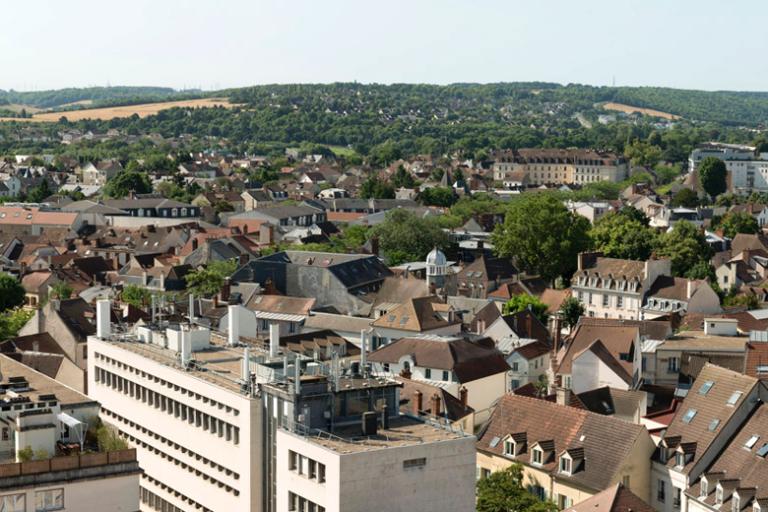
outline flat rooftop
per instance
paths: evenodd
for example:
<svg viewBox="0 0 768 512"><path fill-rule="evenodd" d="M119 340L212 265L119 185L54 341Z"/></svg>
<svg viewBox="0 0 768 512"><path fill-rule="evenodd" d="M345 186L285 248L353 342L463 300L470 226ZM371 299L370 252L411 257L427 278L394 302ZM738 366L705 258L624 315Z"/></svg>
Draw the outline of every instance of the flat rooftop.
<svg viewBox="0 0 768 512"><path fill-rule="evenodd" d="M657 347L657 350L697 350L711 352L745 352L747 343L750 339L746 336L730 336L710 335L706 334L702 331L684 331L666 340Z"/></svg>
<svg viewBox="0 0 768 512"><path fill-rule="evenodd" d="M241 379L242 363L244 352L243 347L229 347L212 335L209 348L192 352L193 366L186 370L182 368L178 352L153 344L145 343L129 337L114 337L106 342L123 349L140 355L158 363L183 371L187 375L192 376L237 393L241 392ZM252 352L251 356L252 366L252 372L259 376L259 368L264 368L259 364L253 364L258 359Z"/></svg>
<svg viewBox="0 0 768 512"><path fill-rule="evenodd" d="M13 400L21 400L22 396L32 402L46 402L54 400L51 395L61 404L66 405L88 403L94 402L91 398L39 372L0 353L0 371L1 375L0 386L1 390L0 395L0 406L9 404Z"/></svg>
<svg viewBox="0 0 768 512"><path fill-rule="evenodd" d="M429 424L408 416L401 416L390 420L389 428L386 429L379 427L376 436L362 436L361 431L361 424L358 423L334 429L333 433L321 432L302 436L309 441L339 453L343 454L363 452L389 448L401 447L459 439L470 435Z"/></svg>

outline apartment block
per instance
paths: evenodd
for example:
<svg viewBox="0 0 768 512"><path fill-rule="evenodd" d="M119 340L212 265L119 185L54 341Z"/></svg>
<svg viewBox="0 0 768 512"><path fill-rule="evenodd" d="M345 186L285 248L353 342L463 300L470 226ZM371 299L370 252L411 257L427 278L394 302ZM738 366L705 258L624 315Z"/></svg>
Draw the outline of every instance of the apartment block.
<svg viewBox="0 0 768 512"><path fill-rule="evenodd" d="M532 186L559 184L577 184L581 185L603 181L619 182L628 176L629 168L628 162L621 156L611 153L587 149L560 149L538 148L536 149L526 149L497 151L493 155L493 172L494 180L504 183L526 183Z"/></svg>

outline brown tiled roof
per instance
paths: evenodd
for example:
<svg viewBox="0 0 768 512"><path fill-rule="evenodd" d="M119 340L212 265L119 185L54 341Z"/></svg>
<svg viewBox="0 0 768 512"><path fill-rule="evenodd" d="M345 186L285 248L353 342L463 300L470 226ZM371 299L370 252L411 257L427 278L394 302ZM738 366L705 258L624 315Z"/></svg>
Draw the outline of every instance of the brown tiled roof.
<svg viewBox="0 0 768 512"><path fill-rule="evenodd" d="M472 318L469 330L473 332L477 332L479 327L479 322L484 322L486 328L490 327L493 322L501 316L501 312L495 301L489 301L486 305L481 308Z"/></svg>
<svg viewBox="0 0 768 512"><path fill-rule="evenodd" d="M739 233L732 239L731 248L732 254L737 254L745 250L752 249L759 249L768 250L768 238L762 234L747 234Z"/></svg>
<svg viewBox="0 0 768 512"><path fill-rule="evenodd" d="M611 275L616 279L623 277L628 280L636 278L641 281L644 276L645 262L632 260L602 257L598 257L595 265L584 270L585 275L599 275L602 279Z"/></svg>
<svg viewBox="0 0 768 512"><path fill-rule="evenodd" d="M763 380L768 380L768 342L751 342L747 344L747 352L744 372L748 375Z"/></svg>
<svg viewBox="0 0 768 512"><path fill-rule="evenodd" d="M712 442L729 421L734 413L758 381L754 378L707 363L702 369L693 386L680 406L666 431L665 440L669 438L679 438L681 443L696 443L697 447L696 451L683 469L686 473L709 448ZM735 405L729 405L728 401L737 391L742 393ZM714 383L705 395L701 393L702 386L709 381ZM692 420L687 423L682 420L690 411L695 411L695 415ZM713 430L709 430L713 420L719 420L719 425ZM673 456L667 463L670 467L676 464Z"/></svg>
<svg viewBox="0 0 768 512"><path fill-rule="evenodd" d="M437 314L435 306L444 304L437 296L430 296L425 297L411 298L398 307L389 311L373 322L372 325L378 327L383 327L416 332L422 332L459 323L458 320L451 322L444 320L441 316Z"/></svg>
<svg viewBox="0 0 768 512"><path fill-rule="evenodd" d="M530 465L531 449L535 444L550 440L553 444L553 453L542 466L543 471L557 472L557 455L568 449L583 448L585 464L571 476L558 475L558 479L562 478L596 491L603 490L616 480L636 441L643 436L648 436L645 427L572 407L559 405L548 401L510 394L501 398L491 417L487 426L480 434L476 444L477 450L503 457L504 438L513 433L526 432L527 444L523 452L513 460Z"/></svg>
<svg viewBox="0 0 768 512"><path fill-rule="evenodd" d="M380 288L376 295L374 305L385 303L395 303L402 304L408 299L429 296L429 291L425 281L419 279L413 278L390 277L384 278Z"/></svg>
<svg viewBox="0 0 768 512"><path fill-rule="evenodd" d="M743 507L749 504L749 498L755 497L768 500L768 457L757 455L759 451L768 444L768 406L761 403L718 456L710 467L704 473L708 482L708 497L703 501L710 505L714 505L716 484L720 481L728 491L738 489ZM724 494L725 499L719 510L731 510L730 492ZM701 479L688 490L690 495L698 497L700 492ZM754 435L760 436L750 449L746 447L746 443Z"/></svg>
<svg viewBox="0 0 768 512"><path fill-rule="evenodd" d="M315 303L316 298L308 298L273 295L253 295L246 305L247 308L253 311L259 311L277 313L301 315L308 315Z"/></svg>
<svg viewBox="0 0 768 512"><path fill-rule="evenodd" d="M654 512L653 508L620 483L614 485L595 495L565 510L564 512Z"/></svg>
<svg viewBox="0 0 768 512"><path fill-rule="evenodd" d="M689 280L683 278L668 276L658 276L648 291L648 296L665 299L684 301L688 300L687 292Z"/></svg>
<svg viewBox="0 0 768 512"><path fill-rule="evenodd" d="M571 296L571 288L560 290L548 288L544 290L539 298L543 303L547 305L547 312L551 314L559 310L561 305L567 298Z"/></svg>
<svg viewBox="0 0 768 512"><path fill-rule="evenodd" d="M447 370L453 370L461 383L468 382L510 370L503 356L497 349L486 347L476 342L471 342L464 339L437 340L429 338L402 338L377 350L368 356L370 361L384 363L396 363L404 356L411 356L416 366Z"/></svg>
<svg viewBox="0 0 768 512"><path fill-rule="evenodd" d="M507 324L519 337L524 338L536 339L541 342L548 344L549 338L549 332L547 329L535 315L534 313L528 310L524 310L512 314L506 315L502 317Z"/></svg>
<svg viewBox="0 0 768 512"><path fill-rule="evenodd" d="M515 352L519 354L524 358L528 360L538 357L545 354L550 351L550 347L546 344L539 341L534 342L526 344L516 349Z"/></svg>
<svg viewBox="0 0 768 512"><path fill-rule="evenodd" d="M631 361L622 361L619 354L630 352L635 339L639 336L639 327L635 325L625 325L616 321L612 323L595 323L582 317L560 359L558 373L565 374L571 374L573 358L588 348L597 340L601 340L605 348L631 376L633 372L633 366Z"/></svg>

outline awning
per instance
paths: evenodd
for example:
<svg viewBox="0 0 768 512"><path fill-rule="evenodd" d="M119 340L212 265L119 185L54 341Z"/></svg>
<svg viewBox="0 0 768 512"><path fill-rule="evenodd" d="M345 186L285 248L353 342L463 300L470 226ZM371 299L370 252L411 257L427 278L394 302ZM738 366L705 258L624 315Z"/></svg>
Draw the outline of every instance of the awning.
<svg viewBox="0 0 768 512"><path fill-rule="evenodd" d="M269 312L263 311L254 311L255 316L260 319L280 321L291 322L300 322L305 320L306 316L304 315L289 314Z"/></svg>
<svg viewBox="0 0 768 512"><path fill-rule="evenodd" d="M62 412L57 415L58 421L67 426L74 435L78 441L82 448L84 441L85 434L87 429L85 423L67 414Z"/></svg>

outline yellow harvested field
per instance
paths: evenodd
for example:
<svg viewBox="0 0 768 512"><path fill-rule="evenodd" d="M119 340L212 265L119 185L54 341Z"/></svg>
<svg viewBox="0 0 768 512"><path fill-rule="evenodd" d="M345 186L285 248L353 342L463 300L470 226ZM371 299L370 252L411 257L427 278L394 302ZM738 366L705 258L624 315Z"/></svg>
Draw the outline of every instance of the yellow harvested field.
<svg viewBox="0 0 768 512"><path fill-rule="evenodd" d="M50 122L55 122L64 117L71 121L76 121L88 119L106 120L129 117L135 114L142 118L156 114L161 111L177 107L184 108L206 108L219 106L231 108L235 105L223 98L205 98L200 99L166 102L162 102L123 106L88 109L60 112L44 112L36 114L31 118L24 119L8 118L0 118L0 121Z"/></svg>
<svg viewBox="0 0 768 512"><path fill-rule="evenodd" d="M631 106L629 105L611 102L603 104L603 108L607 110L611 110L623 112L629 114L636 112L645 115L672 120L679 119L680 116L652 109Z"/></svg>

